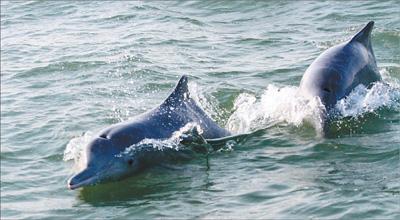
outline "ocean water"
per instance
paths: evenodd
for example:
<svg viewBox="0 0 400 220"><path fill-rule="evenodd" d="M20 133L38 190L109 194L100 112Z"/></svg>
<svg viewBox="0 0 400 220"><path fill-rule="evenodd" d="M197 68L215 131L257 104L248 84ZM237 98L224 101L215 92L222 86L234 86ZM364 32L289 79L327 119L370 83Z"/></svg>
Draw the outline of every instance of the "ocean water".
<svg viewBox="0 0 400 220"><path fill-rule="evenodd" d="M126 1L104 2L66 1L1 1L1 219L62 218L119 219L171 218L176 219L302 219L306 218L329 219L400 219L400 1L176 1ZM180 161L153 168L125 180L71 191L67 189L66 181L76 171L74 158L94 133L112 124L127 120L156 106L168 95L182 74L190 75L190 89L193 96L212 118L235 134L245 134L238 138L225 141L223 149L209 155L208 161L201 155L189 161ZM304 100L298 93L298 86L305 69L323 50L348 39L371 19L375 21L372 42L379 69L384 79L370 88L358 87L336 106L342 116L332 125L330 137L321 136L317 125L316 102Z"/></svg>

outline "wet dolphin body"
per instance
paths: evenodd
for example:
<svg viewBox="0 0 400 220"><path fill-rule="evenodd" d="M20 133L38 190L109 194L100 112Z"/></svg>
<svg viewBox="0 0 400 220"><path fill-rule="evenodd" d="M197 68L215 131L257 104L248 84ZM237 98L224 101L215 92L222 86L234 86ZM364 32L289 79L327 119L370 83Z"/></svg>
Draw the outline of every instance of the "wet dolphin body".
<svg viewBox="0 0 400 220"><path fill-rule="evenodd" d="M357 86L361 84L368 87L374 82L381 80L372 48L371 43L371 37L370 37L374 22L370 21L366 26L348 41L332 47L322 53L308 68L302 78L300 85L300 91L307 96L315 97L319 97L327 110L323 116L324 121L329 119L328 113L334 108L337 101L345 97Z"/></svg>
<svg viewBox="0 0 400 220"><path fill-rule="evenodd" d="M218 126L196 103L190 96L188 89L188 80L186 76L182 76L175 89L165 101L158 107L143 114L132 120L113 125L100 132L86 147L87 163L87 167L72 177L68 181L68 188L73 189L105 181L120 179L124 177L132 175L146 167L156 164L160 162L172 154L178 154L179 152L169 148L161 151L151 147L134 149L132 153L126 155L121 153L131 146L145 139L165 139L169 138L177 131L189 123L196 123L203 132L202 137L209 139L218 138L230 135L228 131Z"/></svg>

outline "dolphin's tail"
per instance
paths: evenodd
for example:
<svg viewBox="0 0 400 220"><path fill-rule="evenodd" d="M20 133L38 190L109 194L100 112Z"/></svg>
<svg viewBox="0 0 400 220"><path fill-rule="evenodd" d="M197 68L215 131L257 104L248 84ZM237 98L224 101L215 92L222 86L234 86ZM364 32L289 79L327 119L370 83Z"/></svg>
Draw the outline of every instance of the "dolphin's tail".
<svg viewBox="0 0 400 220"><path fill-rule="evenodd" d="M352 42L356 41L361 43L366 47L370 49L372 49L371 44L370 36L374 25L374 21L370 21L366 26L353 37L350 41L351 42Z"/></svg>

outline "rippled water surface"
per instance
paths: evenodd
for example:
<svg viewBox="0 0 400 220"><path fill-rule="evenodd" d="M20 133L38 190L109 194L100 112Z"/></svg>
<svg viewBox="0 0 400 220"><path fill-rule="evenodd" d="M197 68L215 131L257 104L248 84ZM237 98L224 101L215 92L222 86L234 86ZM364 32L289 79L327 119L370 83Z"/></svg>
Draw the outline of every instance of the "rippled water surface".
<svg viewBox="0 0 400 220"><path fill-rule="evenodd" d="M82 1L1 1L1 218L8 218L136 218L284 218L377 218L400 219L400 1L324 1L198 1L193 2L147 1L86 2ZM166 97L182 74L190 75L190 90L195 98L213 119L236 134L248 134L234 142L228 142L223 150L210 154L208 170L205 157L200 156L190 160L157 167L125 180L72 191L67 189L66 181L74 171L74 162L68 158L67 149L80 149L90 135L111 124L127 120L156 106ZM378 65L385 81L370 88L359 87L336 107L343 115L332 125L330 137L322 138L314 124L315 113L298 94L298 86L304 70L322 51L349 38L370 20L376 21L372 36L372 42Z"/></svg>

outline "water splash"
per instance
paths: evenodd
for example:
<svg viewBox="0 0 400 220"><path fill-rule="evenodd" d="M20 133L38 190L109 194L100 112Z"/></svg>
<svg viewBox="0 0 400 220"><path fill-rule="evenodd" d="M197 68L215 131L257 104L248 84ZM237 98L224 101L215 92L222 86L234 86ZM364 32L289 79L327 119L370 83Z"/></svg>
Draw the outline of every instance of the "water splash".
<svg viewBox="0 0 400 220"><path fill-rule="evenodd" d="M301 95L298 87L290 86L278 86L273 84L268 86L259 100L255 95L244 93L240 94L235 101L234 106L235 111L228 120L227 127L230 131L237 133L241 133L253 131L257 129L269 127L278 124L288 124L298 127L307 124L313 125L319 134L322 130L322 122L321 113L326 110L318 98L310 99ZM383 81L375 83L369 89L361 85L357 87L345 98L341 100L336 104L335 108L338 113L338 121L345 117L358 117L367 113L375 112L381 108L388 108L396 111L400 110L400 86L396 79L390 77L388 73L384 69L381 70Z"/></svg>
<svg viewBox="0 0 400 220"><path fill-rule="evenodd" d="M74 169L80 170L79 169L83 168L86 163L86 153L85 148L93 137L94 134L90 131L86 131L82 136L76 137L70 140L66 147L64 151L63 160L65 161L74 160Z"/></svg>
<svg viewBox="0 0 400 220"><path fill-rule="evenodd" d="M318 98L308 99L300 95L298 87L291 86L279 87L273 84L268 86L258 101L255 95L245 93L239 95L234 104L235 111L228 120L227 127L230 130L236 133L243 133L275 125L275 124L282 123L291 124L296 126L300 126L305 122L314 124L318 130L322 128L318 127L321 123L320 112L324 111L324 107Z"/></svg>
<svg viewBox="0 0 400 220"><path fill-rule="evenodd" d="M335 107L339 114L340 118L349 117L358 117L366 113L372 113L383 107L395 110L400 110L400 89L383 82L376 83L369 89L362 85L357 86L351 93L349 96L341 100L339 100Z"/></svg>
<svg viewBox="0 0 400 220"><path fill-rule="evenodd" d="M178 151L186 148L185 143L196 144L196 141L201 144L206 143L205 139L201 135L203 132L199 125L195 123L188 123L179 130L173 133L171 137L166 139L149 139L147 138L125 149L122 153L116 156L120 157L126 155L130 155L135 153L136 151L144 149L144 148L151 149L158 151L173 150Z"/></svg>
<svg viewBox="0 0 400 220"><path fill-rule="evenodd" d="M335 108L339 112L340 118L349 117L359 117L366 113L373 113L384 107L396 111L400 111L400 85L398 79L391 77L386 69L380 70L383 81L375 83L369 89L362 85L357 86L347 97L341 100L336 104Z"/></svg>

